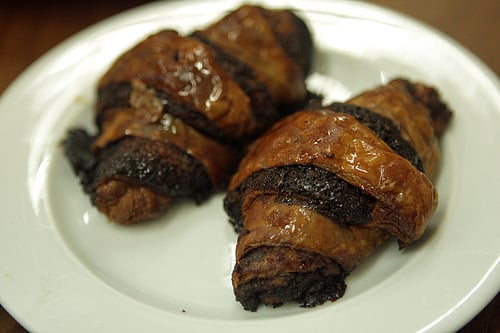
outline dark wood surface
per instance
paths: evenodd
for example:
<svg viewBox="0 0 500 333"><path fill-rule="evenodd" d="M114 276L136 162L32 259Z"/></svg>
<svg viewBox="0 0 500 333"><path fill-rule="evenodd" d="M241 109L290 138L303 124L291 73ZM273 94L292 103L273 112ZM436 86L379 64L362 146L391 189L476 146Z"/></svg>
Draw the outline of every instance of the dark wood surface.
<svg viewBox="0 0 500 333"><path fill-rule="evenodd" d="M0 93L26 68L35 60L60 42L86 27L112 15L147 2L143 0L101 1L34 1L0 1ZM473 52L498 75L500 75L500 0L422 0L418 1L398 0L373 0L372 2L414 17L445 33ZM460 330L460 333L496 333L500 332L500 296L497 295L476 317ZM0 306L0 333L16 333L27 332Z"/></svg>

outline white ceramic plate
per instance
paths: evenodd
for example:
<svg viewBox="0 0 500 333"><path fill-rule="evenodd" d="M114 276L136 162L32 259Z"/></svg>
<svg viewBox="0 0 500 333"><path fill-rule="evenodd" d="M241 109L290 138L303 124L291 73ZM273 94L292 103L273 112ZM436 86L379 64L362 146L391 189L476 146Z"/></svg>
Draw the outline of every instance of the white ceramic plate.
<svg viewBox="0 0 500 333"><path fill-rule="evenodd" d="M151 223L126 227L111 224L91 206L62 154L58 144L70 126L81 125L91 127L96 80L120 53L148 34L163 28L172 28L188 32L216 19L226 10L237 7L235 1L156 2L113 17L82 32L58 46L35 63L13 83L0 100L1 197L2 219L0 225L0 302L31 332L256 332L270 330L277 332L364 331L378 332L454 331L472 318L497 293L500 283L499 257L500 243L499 205L500 170L500 97L498 79L471 54L444 36L406 17L364 3L345 1L272 1L266 5L294 7L312 28L317 46L314 70L308 82L311 87L323 91L330 99L341 100L398 76L426 82L437 87L455 112L453 123L443 139L443 161L437 184L441 199L439 208L428 231L420 241L407 251L399 252L395 241L384 245L347 279L348 290L341 300L308 310L291 303L276 309L262 307L255 313L246 312L234 300L230 283L235 235L226 221L219 194L199 208L187 203L178 206L162 218Z"/></svg>

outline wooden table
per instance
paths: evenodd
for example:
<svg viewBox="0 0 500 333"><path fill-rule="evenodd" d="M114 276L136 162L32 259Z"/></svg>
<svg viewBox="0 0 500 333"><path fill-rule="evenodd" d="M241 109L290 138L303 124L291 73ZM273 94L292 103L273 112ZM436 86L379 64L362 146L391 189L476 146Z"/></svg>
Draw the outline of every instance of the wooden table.
<svg viewBox="0 0 500 333"><path fill-rule="evenodd" d="M82 1L48 1L25 0L21 1L0 1L0 93L8 86L10 82L36 59L58 43L80 30L98 21L129 8L148 2L144 0ZM372 2L396 10L414 17L444 32L473 52L493 70L496 74L500 76L500 0L428 0L412 1L390 0L373 0ZM500 296L497 295L487 307L462 329L459 333L486 332L500 332ZM10 333L27 332L0 306L0 333Z"/></svg>

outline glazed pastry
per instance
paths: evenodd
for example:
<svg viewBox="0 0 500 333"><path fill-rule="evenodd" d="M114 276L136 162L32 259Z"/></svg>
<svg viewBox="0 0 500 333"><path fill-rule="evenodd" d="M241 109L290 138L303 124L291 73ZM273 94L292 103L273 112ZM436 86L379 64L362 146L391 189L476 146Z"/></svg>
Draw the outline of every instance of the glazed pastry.
<svg viewBox="0 0 500 333"><path fill-rule="evenodd" d="M95 206L112 221L127 224L160 216L179 198L191 198L201 204L211 193L224 189L247 144L282 116L282 105L300 105L305 102L304 80L310 65L312 50L311 38L305 24L291 12L285 10L271 11L258 7L244 6L213 25L224 27L224 33L212 34L213 26L185 37L172 30L164 30L150 36L119 57L98 83L98 99L96 110L97 135L91 135L80 129L72 130L64 142L65 152ZM268 71L262 66L280 68L289 72L294 94L287 98L288 91L278 93L272 77L260 74ZM235 33L238 37L238 45L244 41L244 53L226 45ZM239 27L250 15L260 33ZM259 51L264 43L272 53L267 55ZM296 52L299 44L302 52Z"/></svg>
<svg viewBox="0 0 500 333"><path fill-rule="evenodd" d="M276 105L289 109L302 104L307 94L304 78L304 73L308 73L310 67L313 47L311 37L304 22L287 10L268 10L261 7L246 5L229 14L221 20L201 31L196 31L194 35L211 44L240 59L252 68L260 81L264 82Z"/></svg>
<svg viewBox="0 0 500 333"><path fill-rule="evenodd" d="M438 196L430 176L435 173L439 156L437 141L433 128L435 121L444 130L450 117L450 112L443 103L427 103L416 91L427 91L437 95L434 89L401 80L394 80L387 85L364 93L345 103L335 103L318 110L306 110L295 113L280 121L252 144L231 181L224 202L224 207L239 235L236 250L236 263L232 276L235 298L248 310L255 311L260 303L276 306L293 299L307 306L312 306L341 297L345 289L345 277L378 246L389 237L395 236L403 249L422 235L437 206Z"/></svg>

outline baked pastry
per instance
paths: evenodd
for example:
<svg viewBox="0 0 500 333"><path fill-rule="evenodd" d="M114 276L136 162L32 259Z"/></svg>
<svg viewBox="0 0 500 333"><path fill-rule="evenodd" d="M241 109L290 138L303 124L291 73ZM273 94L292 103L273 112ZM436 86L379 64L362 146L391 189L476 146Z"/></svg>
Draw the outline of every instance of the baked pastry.
<svg viewBox="0 0 500 333"><path fill-rule="evenodd" d="M308 73L311 64L312 52L312 42L310 34L304 22L287 10L269 10L256 6L245 5L235 11L230 13L221 20L200 31L195 32L194 36L240 59L251 67L260 81L264 82L272 97L274 104L288 110L293 109L304 101L307 94L304 78L304 73Z"/></svg>
<svg viewBox="0 0 500 333"><path fill-rule="evenodd" d="M252 144L229 185L223 206L239 234L236 249L236 262L232 276L235 297L245 309L255 311L260 303L276 306L292 299L310 307L344 295L346 276L383 242L394 235L398 240L401 248L405 248L422 235L437 206L438 194L431 180L438 164L439 150L435 129L445 130L451 114L433 88L399 79L378 88L365 92L345 103L335 103L317 110L305 110L294 113L276 124Z"/></svg>
<svg viewBox="0 0 500 333"><path fill-rule="evenodd" d="M191 198L198 203L203 202L211 193L224 189L247 144L285 114L280 111L293 109L303 104L307 96L304 81L311 62L312 40L305 23L288 10L268 10L255 6L243 6L205 29L184 37L174 30L163 30L148 37L118 58L98 83L98 99L96 109L97 135L91 135L82 129L71 130L64 142L65 152L95 206L111 220L126 224L157 217L165 212L176 199ZM278 75L282 71L287 72L289 84L285 86ZM273 68L279 68L278 72L268 73ZM265 45L269 53L260 50Z"/></svg>

